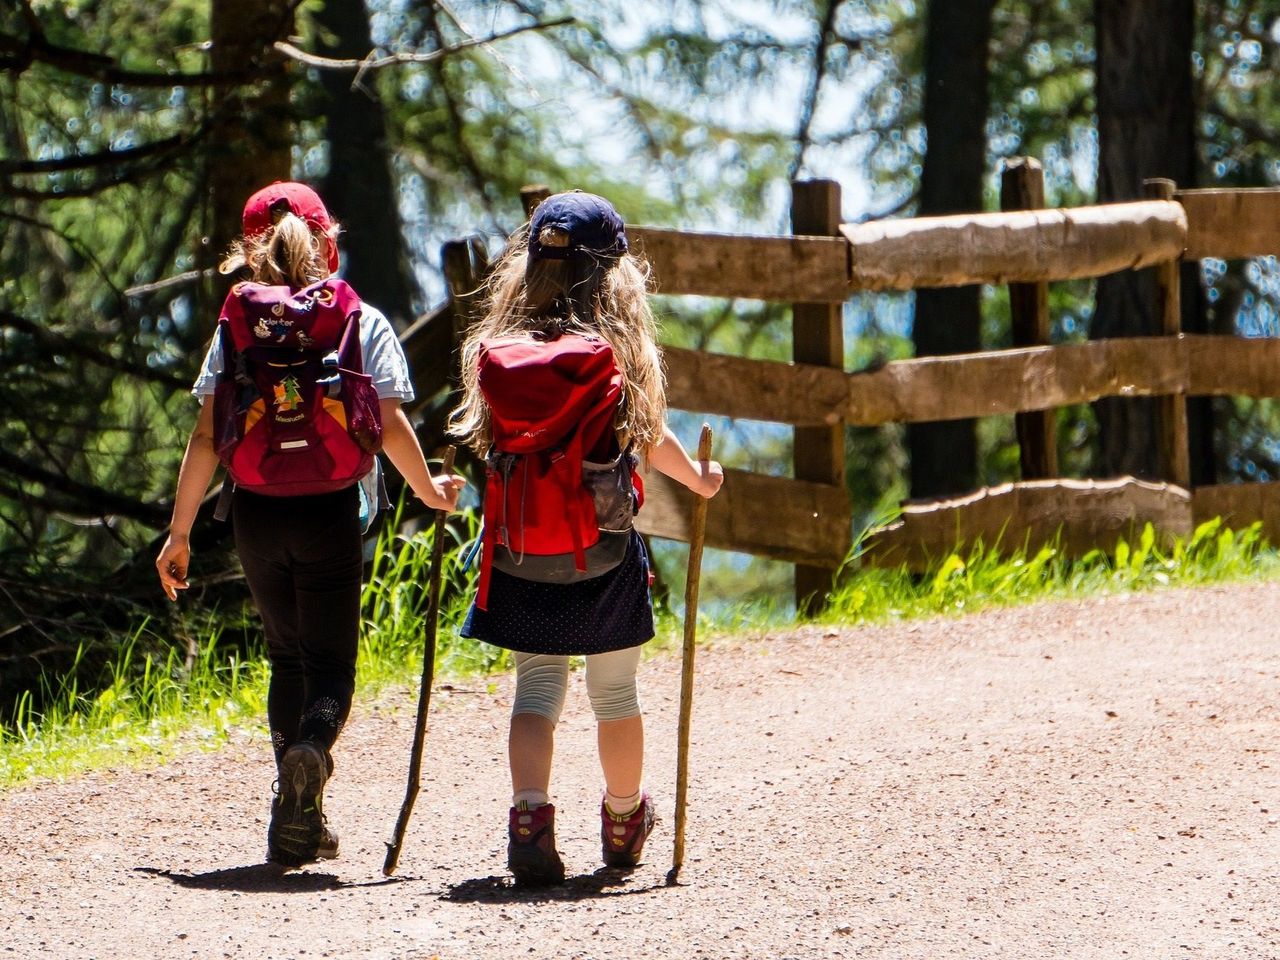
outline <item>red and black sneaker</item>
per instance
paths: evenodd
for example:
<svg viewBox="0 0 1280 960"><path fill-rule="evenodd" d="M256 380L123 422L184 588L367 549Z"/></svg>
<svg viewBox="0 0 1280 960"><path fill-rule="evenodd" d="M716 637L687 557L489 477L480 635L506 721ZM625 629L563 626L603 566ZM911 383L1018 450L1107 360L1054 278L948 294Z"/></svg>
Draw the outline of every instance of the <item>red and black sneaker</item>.
<svg viewBox="0 0 1280 960"><path fill-rule="evenodd" d="M565 876L564 867L555 845L554 830L555 806L549 803L532 809L511 808L509 814L508 867L520 886L545 886L562 883Z"/></svg>
<svg viewBox="0 0 1280 960"><path fill-rule="evenodd" d="M607 867L633 868L639 863L644 843L654 828L656 817L650 797L645 792L636 808L627 815L615 815L603 800L601 806L602 836L602 859Z"/></svg>

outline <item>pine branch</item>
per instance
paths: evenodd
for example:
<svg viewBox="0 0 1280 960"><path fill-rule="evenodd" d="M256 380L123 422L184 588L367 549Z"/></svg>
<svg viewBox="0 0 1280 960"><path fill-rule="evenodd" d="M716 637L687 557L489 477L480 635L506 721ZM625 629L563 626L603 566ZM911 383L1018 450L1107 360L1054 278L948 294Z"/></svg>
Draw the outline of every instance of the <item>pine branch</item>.
<svg viewBox="0 0 1280 960"><path fill-rule="evenodd" d="M42 495L27 494L31 499L56 511L85 518L104 519L109 516L120 516L136 520L158 529L167 523L169 512L166 505L149 503L115 493L92 484L85 483L29 462L0 448L0 468L19 478L41 485L46 492Z"/></svg>
<svg viewBox="0 0 1280 960"><path fill-rule="evenodd" d="M133 147L101 151L93 154L75 155L39 161L34 160L0 161L0 175L25 174L48 174L83 169L92 169L124 163L157 155L163 155L190 142L193 137L186 135L177 135L154 142Z"/></svg>
<svg viewBox="0 0 1280 960"><path fill-rule="evenodd" d="M477 157L466 142L464 117L438 60L433 67L444 100L449 123L455 139L463 165L471 180L471 185L490 218L496 221L496 215L486 189L488 180ZM429 6L425 17L430 33L441 50L447 48L434 6Z"/></svg>
<svg viewBox="0 0 1280 960"><path fill-rule="evenodd" d="M259 77L259 70L190 73L181 71L165 72L136 71L123 68L110 56L63 46L51 43L41 30L34 29L26 40L11 34L0 34L0 69L20 74L37 63L56 70L114 85L148 88L167 88L177 86L219 87L234 86L250 82Z"/></svg>
<svg viewBox="0 0 1280 960"><path fill-rule="evenodd" d="M372 51L363 59L339 59L324 57L304 51L285 41L276 41L274 49L285 56L316 68L339 71L356 71L361 76L366 72L400 64L424 64L434 62L467 49L488 44L523 33L548 29L575 23L575 18L565 17L557 20L529 24L451 45L443 46L426 53L404 52L375 57L376 50Z"/></svg>
<svg viewBox="0 0 1280 960"><path fill-rule="evenodd" d="M104 266L94 252L64 230L51 223L15 212L0 210L0 219L6 219L50 233L58 237L94 268L95 272L121 305L125 304L125 295L108 274Z"/></svg>
<svg viewBox="0 0 1280 960"><path fill-rule="evenodd" d="M187 381L144 364L139 364L94 348L83 340L60 335L51 331L43 324L0 308L0 326L19 331L31 337L47 355L69 355L81 357L100 367L124 373L144 381L168 387L176 391L181 391L190 387Z"/></svg>

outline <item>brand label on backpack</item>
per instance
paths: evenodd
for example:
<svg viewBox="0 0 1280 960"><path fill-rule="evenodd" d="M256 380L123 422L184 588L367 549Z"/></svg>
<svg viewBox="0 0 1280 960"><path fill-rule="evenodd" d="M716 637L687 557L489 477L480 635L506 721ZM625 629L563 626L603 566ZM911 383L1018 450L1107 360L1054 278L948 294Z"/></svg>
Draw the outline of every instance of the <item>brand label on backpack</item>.
<svg viewBox="0 0 1280 960"><path fill-rule="evenodd" d="M614 424L622 397L623 379L610 345L601 338L567 335L547 341L524 336L483 341L479 358L479 385L489 409L492 437L484 505L484 537L478 605L486 609L490 569L495 566L507 573L541 582L568 582L599 576L617 566L624 556L641 496L631 454L620 449Z"/></svg>
<svg viewBox="0 0 1280 960"><path fill-rule="evenodd" d="M339 279L329 279L299 290L254 283L238 283L225 299L219 324L224 370L215 389L215 448L237 486L270 495L297 495L330 492L350 485L368 473L382 441L379 402L370 377L364 373L359 337L360 301L351 287Z"/></svg>

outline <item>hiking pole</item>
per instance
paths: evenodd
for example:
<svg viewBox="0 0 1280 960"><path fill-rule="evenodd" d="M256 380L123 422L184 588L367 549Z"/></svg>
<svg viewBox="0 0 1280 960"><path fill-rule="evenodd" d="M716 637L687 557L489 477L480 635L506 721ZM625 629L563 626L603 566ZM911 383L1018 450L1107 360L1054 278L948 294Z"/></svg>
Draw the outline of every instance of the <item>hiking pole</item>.
<svg viewBox="0 0 1280 960"><path fill-rule="evenodd" d="M383 876L390 876L396 868L408 822L419 788L422 753L424 746L431 689L433 680L442 575L445 510L436 510L434 518L431 563L428 586L428 610L425 627L424 658L406 792L395 827L392 841L387 844L387 852L383 867ZM442 470L445 477L452 473L456 448L452 444L445 449Z"/></svg>
<svg viewBox="0 0 1280 960"><path fill-rule="evenodd" d="M677 765L673 865L666 877L667 885L675 885L683 862L688 778L688 758L693 688L697 609L708 500L696 494L693 508L690 531L690 548L685 589L685 602ZM710 426L704 423L700 435L697 457L700 464L711 460L712 432Z"/></svg>

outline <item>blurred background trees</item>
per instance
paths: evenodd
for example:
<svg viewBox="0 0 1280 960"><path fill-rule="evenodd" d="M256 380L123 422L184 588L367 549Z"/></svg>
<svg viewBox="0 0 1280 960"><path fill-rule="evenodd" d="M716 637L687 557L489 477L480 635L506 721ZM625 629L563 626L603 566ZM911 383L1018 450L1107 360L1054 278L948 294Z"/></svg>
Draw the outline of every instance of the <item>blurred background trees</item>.
<svg viewBox="0 0 1280 960"><path fill-rule="evenodd" d="M1268 185L1278 182L1277 2L966 0L944 4L894 0L654 0L453 0L173 0L145 5L119 0L17 0L0 10L0 564L0 670L6 686L23 682L38 652L73 653L84 639L116 640L149 616L159 637L181 633L151 582L152 543L167 520L172 483L195 408L187 393L228 281L211 270L237 231L242 200L260 184L290 176L315 182L344 226L344 274L403 329L444 296L439 249L446 239L479 233L493 251L521 220L520 185L579 186L611 196L629 221L739 232L787 232L790 177L831 177L843 184L845 220L996 208L1000 159L1027 153L1044 162L1050 206L1131 197L1147 176L1172 176L1182 185ZM864 523L901 498L1017 478L1011 417L920 430L849 430L847 478ZM855 296L845 308L847 366L852 370L908 355L1007 345L1008 294L998 289ZM785 305L658 299L668 342L781 359L791 354ZM1270 400L1203 402L1199 478L1275 477L1277 414ZM1202 266L1187 328L1277 335L1278 270L1273 260ZM1142 416L1080 408L1059 415L1061 462L1074 475L1140 471ZM1146 331L1132 293L1110 280L1053 285L1050 298L1057 340ZM759 424L732 424L725 456L733 464L783 471L789 461L790 431ZM783 567L727 560L735 585L787 595ZM236 577L234 559L218 556L189 607L198 611L224 600L219 585ZM369 56L409 55L374 68Z"/></svg>

